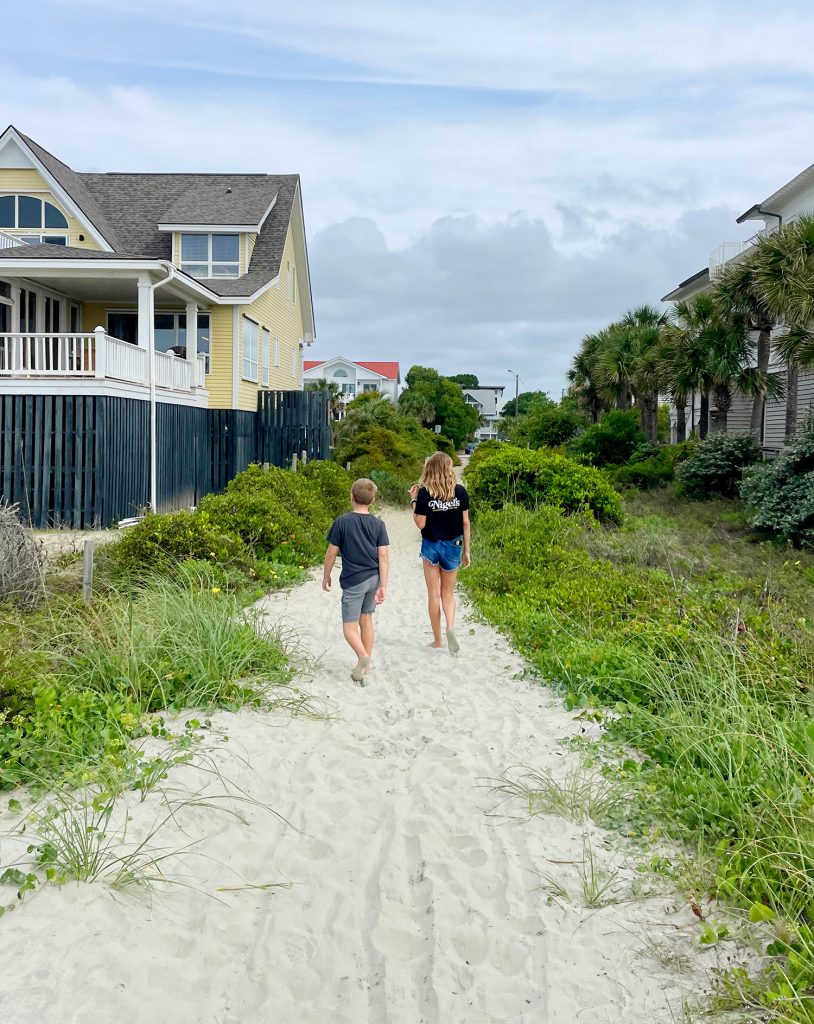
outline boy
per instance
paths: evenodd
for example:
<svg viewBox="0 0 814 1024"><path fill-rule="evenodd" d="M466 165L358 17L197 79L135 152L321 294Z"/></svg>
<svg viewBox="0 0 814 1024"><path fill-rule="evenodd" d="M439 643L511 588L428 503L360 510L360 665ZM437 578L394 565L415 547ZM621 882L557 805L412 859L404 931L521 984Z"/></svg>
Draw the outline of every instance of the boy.
<svg viewBox="0 0 814 1024"><path fill-rule="evenodd" d="M342 617L344 637L357 656L357 662L351 673L352 681L361 684L368 672L374 641L373 614L376 606L385 600L389 568L388 537L384 523L369 513L369 507L375 499L377 487L371 480L363 478L355 481L350 492L352 511L337 518L332 525L327 538L329 544L324 561L323 591L331 591L331 575L337 556L342 555L340 582L342 590Z"/></svg>

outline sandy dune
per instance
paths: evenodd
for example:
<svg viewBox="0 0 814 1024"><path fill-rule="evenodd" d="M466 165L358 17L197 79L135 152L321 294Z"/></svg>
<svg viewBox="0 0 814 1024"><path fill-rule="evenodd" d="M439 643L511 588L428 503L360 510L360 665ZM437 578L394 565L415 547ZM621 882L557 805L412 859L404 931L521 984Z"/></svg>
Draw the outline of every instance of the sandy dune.
<svg viewBox="0 0 814 1024"><path fill-rule="evenodd" d="M199 838L196 855L181 858L167 871L217 899L188 888L173 888L147 902L97 886L48 887L1 921L0 1012L5 1023L294 1024L657 1024L678 1018L682 989L699 978L670 976L640 951L646 935L686 947L692 934L686 910L674 915L668 898L623 903L597 910L547 898L541 875L573 887L585 828L545 815L525 821L521 803L501 804L484 783L517 762L560 771L570 756L557 741L580 728L546 690L519 678L521 661L492 629L465 616L458 627L463 649L457 659L429 650L417 537L407 513L385 514L393 545L390 598L377 614L378 643L369 687L357 688L347 678L352 659L339 630L339 591L324 596L317 580L265 602L268 617L298 630L307 651L321 659L308 688L326 701L334 716L325 722L259 714L216 715L215 723L230 737L218 759L226 776L290 821L291 828L266 811L248 806L245 825L211 808L184 808L156 844L175 848ZM130 806L129 840L141 833L161 810L157 794ZM593 829L593 841L603 861L622 862L620 844ZM170 784L192 792L205 778L197 769L180 768ZM289 889L218 891L224 887L286 880ZM628 865L619 878L623 890L635 876ZM7 839L0 847L0 864L14 851ZM13 820L0 813L0 829Z"/></svg>

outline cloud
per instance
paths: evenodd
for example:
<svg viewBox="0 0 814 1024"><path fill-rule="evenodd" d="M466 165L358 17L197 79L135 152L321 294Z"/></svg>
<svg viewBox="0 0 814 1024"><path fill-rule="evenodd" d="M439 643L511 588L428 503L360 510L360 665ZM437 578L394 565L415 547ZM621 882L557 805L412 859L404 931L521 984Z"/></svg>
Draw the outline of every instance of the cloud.
<svg viewBox="0 0 814 1024"><path fill-rule="evenodd" d="M502 376L507 364L556 390L580 336L637 303L654 300L702 266L718 242L747 236L733 218L809 164L813 124L808 3L743 0L736 15L724 0L690 0L678 6L634 0L573 3L477 0L361 0L351 5L315 0L295 5L258 0L231 0L227 18L216 0L142 0L136 9L107 0L46 1L16 10L17 35L28 42L25 57L6 54L3 107L18 126L77 169L298 171L302 176L319 338L316 354L377 355Z"/></svg>
<svg viewBox="0 0 814 1024"><path fill-rule="evenodd" d="M339 352L353 358L374 358L384 352L401 360L404 371L413 363L435 366L447 373L470 371L502 384L509 368L519 371L525 386L559 393L569 362L582 336L638 304L658 302L658 296L697 268L732 221L733 211L721 208L693 211L681 217L674 231L646 229L635 223L624 225L593 251L566 253L556 247L545 221L518 214L493 224L471 216L441 218L409 245L391 249L381 229L370 219L354 218L320 232L312 241L312 264L322 326L314 357L327 358Z"/></svg>

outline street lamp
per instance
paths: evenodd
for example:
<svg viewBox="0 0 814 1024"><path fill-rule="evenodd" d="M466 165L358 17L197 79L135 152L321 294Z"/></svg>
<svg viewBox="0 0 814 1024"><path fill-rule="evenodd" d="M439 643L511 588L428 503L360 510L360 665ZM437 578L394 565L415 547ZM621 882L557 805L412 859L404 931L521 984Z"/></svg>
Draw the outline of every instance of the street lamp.
<svg viewBox="0 0 814 1024"><path fill-rule="evenodd" d="M515 401L514 414L516 417L519 413L518 409L519 389L519 374L512 370L506 370L509 374L514 376L515 380Z"/></svg>

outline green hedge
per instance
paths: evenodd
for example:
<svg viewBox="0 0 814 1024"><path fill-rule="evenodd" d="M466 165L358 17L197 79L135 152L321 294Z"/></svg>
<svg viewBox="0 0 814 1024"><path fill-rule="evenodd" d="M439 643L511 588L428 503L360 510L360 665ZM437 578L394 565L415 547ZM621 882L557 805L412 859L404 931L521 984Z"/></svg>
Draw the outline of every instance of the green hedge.
<svg viewBox="0 0 814 1024"><path fill-rule="evenodd" d="M584 466L567 457L544 450L519 449L509 445L502 445L466 468L465 478L471 497L476 504L495 509L514 502L531 509L541 505L551 505L572 513L588 512L601 522L618 523L622 520L621 500L605 475L594 468Z"/></svg>
<svg viewBox="0 0 814 1024"><path fill-rule="evenodd" d="M796 547L814 548L814 421L810 421L775 459L765 461L746 470L740 491L750 525Z"/></svg>

